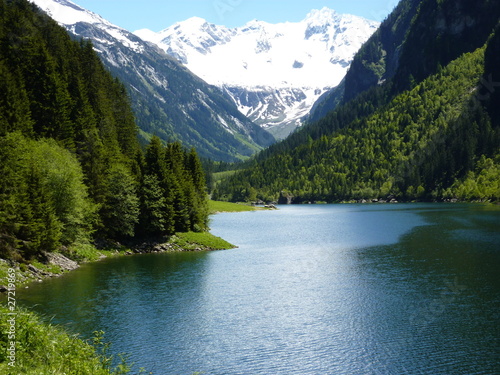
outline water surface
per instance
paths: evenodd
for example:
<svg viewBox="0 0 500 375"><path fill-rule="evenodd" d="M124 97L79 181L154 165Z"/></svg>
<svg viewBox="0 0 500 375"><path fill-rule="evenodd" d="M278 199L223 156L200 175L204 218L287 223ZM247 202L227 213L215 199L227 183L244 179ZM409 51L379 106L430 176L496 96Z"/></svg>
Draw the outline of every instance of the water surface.
<svg viewBox="0 0 500 375"><path fill-rule="evenodd" d="M74 332L89 338L94 330L105 330L114 352L128 352L132 361L156 374L190 374L196 371L211 374L497 374L500 367L500 248L500 209L491 206L450 204L399 204L395 205L344 205L280 206L280 210L215 215L212 219L212 232L239 246L236 250L205 253L154 254L110 259L87 265L60 278L33 285L19 295L19 302L41 312Z"/></svg>

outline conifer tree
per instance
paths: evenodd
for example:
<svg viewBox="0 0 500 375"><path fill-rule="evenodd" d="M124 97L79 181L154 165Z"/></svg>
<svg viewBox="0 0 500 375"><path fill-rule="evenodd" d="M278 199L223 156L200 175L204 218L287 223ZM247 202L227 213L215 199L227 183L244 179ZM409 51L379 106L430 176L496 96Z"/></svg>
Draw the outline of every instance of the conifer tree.
<svg viewBox="0 0 500 375"><path fill-rule="evenodd" d="M192 148L186 158L186 168L191 179L194 192L194 197L190 212L191 230L196 231L205 230L208 225L208 206L205 176L201 162L194 148Z"/></svg>
<svg viewBox="0 0 500 375"><path fill-rule="evenodd" d="M164 147L158 137L153 137L145 152L139 146L134 115L124 86L106 70L89 41L73 41L64 29L26 0L0 1L0 176L0 255L28 259L42 256L43 252L56 250L60 245L70 246L77 242L87 242L99 236L119 240L138 236L169 236L177 231L206 229L206 204L202 169L194 149L189 155L178 143Z"/></svg>
<svg viewBox="0 0 500 375"><path fill-rule="evenodd" d="M27 200L29 204L29 209L26 213L25 222L22 223L23 229L20 234L22 242L22 247L23 257L27 259L31 259L39 255L44 251L49 252L57 250L60 244L61 234L61 223L57 219L52 201L49 193L43 183L43 179L40 171L36 165L31 165L28 170L27 183Z"/></svg>
<svg viewBox="0 0 500 375"><path fill-rule="evenodd" d="M172 190L173 177L171 173L167 168L165 160L165 151L160 139L154 135L146 149L145 156L144 176L143 181L142 212L141 217L145 220L152 217L157 217L160 223L155 223L150 228L150 223L146 221L141 223L144 232L158 235L173 234L175 231L175 214ZM162 202L162 207L158 207L154 200L161 192Z"/></svg>
<svg viewBox="0 0 500 375"><path fill-rule="evenodd" d="M120 239L134 236L135 227L139 220L139 200L136 190L136 183L127 168L122 165L114 165L111 169L107 177L106 185L107 189L105 201L101 209L102 224L105 233L113 239Z"/></svg>

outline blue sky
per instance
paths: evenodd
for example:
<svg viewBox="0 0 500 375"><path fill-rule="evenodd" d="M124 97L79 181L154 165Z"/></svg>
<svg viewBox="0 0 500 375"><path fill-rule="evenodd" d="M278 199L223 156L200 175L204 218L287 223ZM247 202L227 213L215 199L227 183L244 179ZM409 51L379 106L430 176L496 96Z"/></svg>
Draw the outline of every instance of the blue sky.
<svg viewBox="0 0 500 375"><path fill-rule="evenodd" d="M177 22L185 20L193 16L201 17L212 23L233 27L241 26L251 20L256 19L272 23L291 21L296 22L304 19L311 9L320 9L326 6L340 13L348 13L364 17L371 20L382 21L392 10L397 4L398 0L175 0L71 0L77 4L102 16L111 22L130 31L145 28L155 31L159 31Z"/></svg>

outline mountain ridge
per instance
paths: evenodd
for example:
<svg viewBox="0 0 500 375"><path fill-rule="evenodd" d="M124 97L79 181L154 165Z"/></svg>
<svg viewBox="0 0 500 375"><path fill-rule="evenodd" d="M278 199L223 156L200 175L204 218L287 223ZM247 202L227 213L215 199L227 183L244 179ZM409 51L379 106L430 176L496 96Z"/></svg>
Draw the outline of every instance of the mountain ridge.
<svg viewBox="0 0 500 375"><path fill-rule="evenodd" d="M465 50L470 51L481 46L495 25L500 12L500 3L492 1L460 1L453 4L445 1L402 0L376 31L359 50L341 84L327 93L316 104L308 119L311 123L324 117L338 105L349 101L364 91L391 80L398 82L391 90L394 95L411 87L411 85L419 82L427 76L436 72L439 66L444 66L457 57ZM422 15L429 18L426 20L421 19ZM408 44L415 47L407 48Z"/></svg>
<svg viewBox="0 0 500 375"><path fill-rule="evenodd" d="M378 26L377 22L351 15L343 15L325 7L320 10L312 10L303 21L272 24L263 21L253 20L240 27L233 28L212 24L201 18L195 17L175 24L156 33L146 29L138 30L135 34L157 45L172 57L176 58L204 80L221 88L229 94L242 113L277 136L282 139L302 123L302 119L320 96L339 83L345 74L355 53Z"/></svg>
<svg viewBox="0 0 500 375"><path fill-rule="evenodd" d="M189 147L196 147L202 157L225 161L236 161L249 156L274 142L274 137L242 115L228 96L213 86L209 85L162 51L157 46L143 40L126 30L114 25L100 16L81 7L67 0L33 0L36 4L76 37L90 39L105 64L112 73L126 83L134 108L142 142L146 144L152 135L157 135L165 141L179 140Z"/></svg>

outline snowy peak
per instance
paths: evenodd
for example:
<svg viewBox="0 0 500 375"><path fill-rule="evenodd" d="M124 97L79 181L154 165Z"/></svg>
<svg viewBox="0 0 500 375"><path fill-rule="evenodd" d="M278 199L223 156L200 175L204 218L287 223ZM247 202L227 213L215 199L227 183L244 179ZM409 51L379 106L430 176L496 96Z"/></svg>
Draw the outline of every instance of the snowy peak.
<svg viewBox="0 0 500 375"><path fill-rule="evenodd" d="M137 31L136 35L158 45L173 57L177 58L191 70L211 84L222 85L285 87L311 87L320 88L336 86L343 77L351 60L364 41L376 30L379 24L359 17L339 14L333 10L326 8L311 11L303 21L294 23L289 22L276 24L253 20L241 27L232 29L212 24L203 19L195 17L178 23L157 33L146 30Z"/></svg>
<svg viewBox="0 0 500 375"><path fill-rule="evenodd" d="M209 83L224 89L233 99L243 113L265 128L280 128L280 135L286 135L288 123L293 128L300 125L300 118L306 114L321 94L339 84L346 72L356 52L378 27L379 23L350 15L342 15L326 7L319 10L312 10L303 21L272 24L255 19L238 28L229 28L212 24L200 18L192 18L174 25L157 33L143 30L136 32L138 36L156 44L168 54L178 59L192 71Z"/></svg>
<svg viewBox="0 0 500 375"><path fill-rule="evenodd" d="M93 25L99 29L103 34L98 37L92 38L97 49L100 45L111 46L119 43L138 52L142 52L144 50L142 41L135 35L117 26L106 20L99 15L83 8L68 0L30 0L48 14L53 19L76 35L81 33L76 29L81 27L84 24Z"/></svg>
<svg viewBox="0 0 500 375"><path fill-rule="evenodd" d="M254 19L254 20L247 22L243 27L237 28L242 32L246 32L258 30L261 30L271 26L272 25L266 22L262 21L261 21Z"/></svg>
<svg viewBox="0 0 500 375"><path fill-rule="evenodd" d="M103 24L111 26L113 25L104 19L99 15L85 9L68 0L35 0L34 3L42 9L50 16L59 23L65 25L72 25L81 22L95 24Z"/></svg>
<svg viewBox="0 0 500 375"><path fill-rule="evenodd" d="M153 43L147 42L136 35L107 21L95 13L86 10L67 0L31 0L60 24L75 35L92 40L93 48L100 56L106 67L126 85L135 110L137 123L142 132L138 134L146 140L151 134L158 134L164 140L179 139L188 147L196 147L201 156L216 160L233 161L249 156L257 150L270 145L275 140L271 135L242 115L234 103L221 91L209 85L165 53ZM197 32L203 32L204 37L213 39L217 31L203 20L194 18L183 23L175 30L169 30L187 43ZM192 44L193 51L202 51L209 46L202 41L199 45ZM149 32L151 38L158 37L157 33ZM186 31L185 36L179 31Z"/></svg>
<svg viewBox="0 0 500 375"><path fill-rule="evenodd" d="M234 34L234 31L223 26L218 26L198 17L192 17L185 21L179 22L170 27L159 32L155 33L147 29L137 30L134 34L145 40L152 42L160 46L170 55L176 58L185 65L189 63L188 58L190 54L195 53L205 55L211 52L211 47L228 42Z"/></svg>
<svg viewBox="0 0 500 375"><path fill-rule="evenodd" d="M320 25L329 24L333 20L337 19L341 17L335 10L325 7L320 10L314 9L307 15L303 22L310 24L315 24Z"/></svg>

